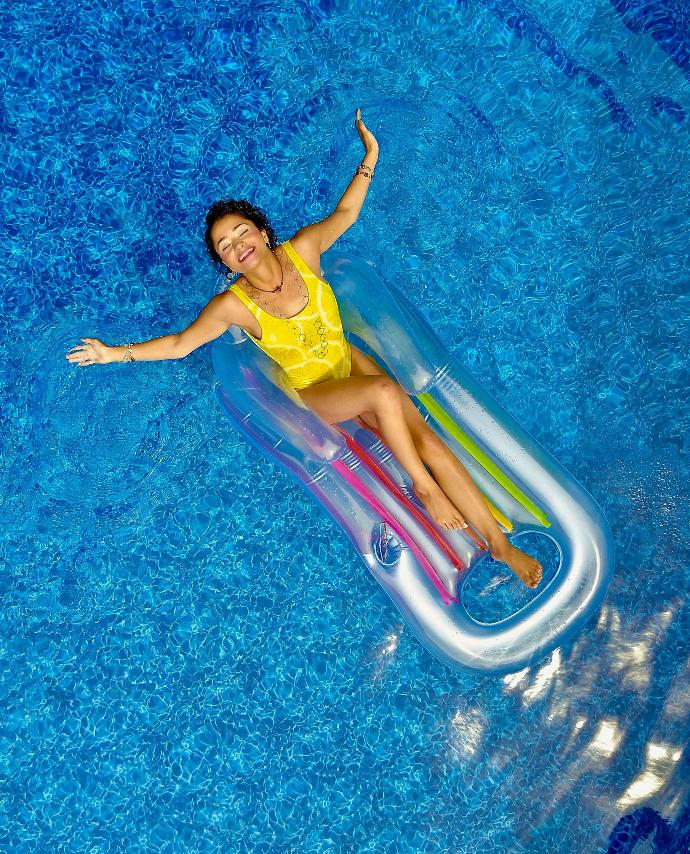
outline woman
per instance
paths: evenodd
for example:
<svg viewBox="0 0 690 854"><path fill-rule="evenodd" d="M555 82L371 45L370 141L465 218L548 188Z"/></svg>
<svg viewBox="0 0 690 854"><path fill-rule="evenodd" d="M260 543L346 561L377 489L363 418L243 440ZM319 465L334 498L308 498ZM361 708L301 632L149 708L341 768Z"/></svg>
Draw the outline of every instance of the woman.
<svg viewBox="0 0 690 854"><path fill-rule="evenodd" d="M290 240L280 245L264 213L247 201L221 201L212 206L206 218L205 242L211 258L239 276L229 289L211 299L195 321L182 332L135 344L111 347L94 338L85 338L66 355L68 360L82 365L181 358L224 333L232 324L243 328L263 350L281 364L305 405L330 424L358 418L378 430L412 480L415 493L437 524L447 529L465 528L469 523L486 538L493 559L505 562L529 587L536 587L541 579L541 566L536 560L509 543L465 468L427 423L401 387L372 360L344 338L335 297L329 285L313 271L320 271L320 256L358 219L378 157L378 142L362 121L358 108L355 123L366 153L335 210L326 219L300 229Z"/></svg>

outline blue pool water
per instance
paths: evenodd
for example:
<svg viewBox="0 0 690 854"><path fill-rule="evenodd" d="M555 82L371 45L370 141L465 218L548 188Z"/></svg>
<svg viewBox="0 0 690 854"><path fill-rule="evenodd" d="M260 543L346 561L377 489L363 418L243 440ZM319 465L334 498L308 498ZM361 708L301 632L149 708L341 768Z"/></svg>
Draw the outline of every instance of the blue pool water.
<svg viewBox="0 0 690 854"><path fill-rule="evenodd" d="M690 15L685 0L482 1L422 5L368 0L213 4L150 2L58 4L7 3L0 20L4 84L0 106L2 235L2 406L0 614L0 850L11 852L526 852L687 852L690 835L690 669L688 404ZM192 321L219 285L201 241L204 210L219 196L248 197L269 211L280 239L331 212L363 153L352 123L356 106L380 141L380 160L361 217L334 247L367 257L422 310L456 356L596 498L613 528L618 562L607 602L575 641L525 672L494 679L453 672L421 647L331 518L280 470L243 442L217 404L208 346L180 361L76 368L64 356L85 335L120 344L179 331Z"/></svg>

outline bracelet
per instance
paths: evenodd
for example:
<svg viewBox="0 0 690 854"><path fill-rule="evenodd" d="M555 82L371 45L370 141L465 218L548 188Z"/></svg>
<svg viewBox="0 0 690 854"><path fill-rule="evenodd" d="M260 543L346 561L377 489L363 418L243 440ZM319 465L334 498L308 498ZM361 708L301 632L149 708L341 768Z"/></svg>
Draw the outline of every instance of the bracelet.
<svg viewBox="0 0 690 854"><path fill-rule="evenodd" d="M132 346L133 348L135 341L126 345L125 353L123 359L124 362L135 362L136 360L133 355L132 350Z"/></svg>
<svg viewBox="0 0 690 854"><path fill-rule="evenodd" d="M354 174L356 176L361 174L370 179L373 179L374 170L370 167L363 164L360 164L357 168Z"/></svg>

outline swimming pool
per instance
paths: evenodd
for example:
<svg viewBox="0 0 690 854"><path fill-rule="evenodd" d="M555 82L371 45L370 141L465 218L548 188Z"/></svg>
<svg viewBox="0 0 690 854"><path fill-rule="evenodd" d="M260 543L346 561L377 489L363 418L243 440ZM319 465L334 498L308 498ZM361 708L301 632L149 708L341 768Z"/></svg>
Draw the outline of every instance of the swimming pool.
<svg viewBox="0 0 690 854"><path fill-rule="evenodd" d="M688 569L688 140L690 20L679 2L520 3L478 0L420 10L406 3L234 3L231 8L140 1L117 8L17 3L2 18L6 81L0 118L3 144L3 308L2 603L2 851L497 852L607 852L613 828L630 832L618 851L681 850L688 822L690 677ZM357 104L382 147L365 210L337 248L365 257L409 295L462 363L594 495L614 530L618 565L605 606L574 642L527 671L496 679L457 674L433 658L413 637L331 518L233 431L217 404L208 347L178 362L74 368L63 356L85 334L113 343L150 338L187 326L217 286L201 241L204 209L219 195L247 196L270 212L280 238L331 211L361 157L352 121ZM497 618L523 602L525 592L495 564L470 578L477 606Z"/></svg>

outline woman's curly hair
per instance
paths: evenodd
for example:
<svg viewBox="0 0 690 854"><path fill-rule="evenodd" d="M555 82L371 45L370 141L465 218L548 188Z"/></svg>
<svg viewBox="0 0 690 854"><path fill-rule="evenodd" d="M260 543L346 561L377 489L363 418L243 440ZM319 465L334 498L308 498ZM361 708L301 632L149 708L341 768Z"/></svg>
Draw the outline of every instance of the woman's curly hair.
<svg viewBox="0 0 690 854"><path fill-rule="evenodd" d="M259 229L267 232L270 249L275 249L278 244L277 237L265 212L247 200L223 199L214 203L209 210L205 220L206 226L204 238L208 254L213 262L217 264L222 264L222 260L213 245L211 237L211 230L216 221L229 214L239 214L254 223Z"/></svg>

